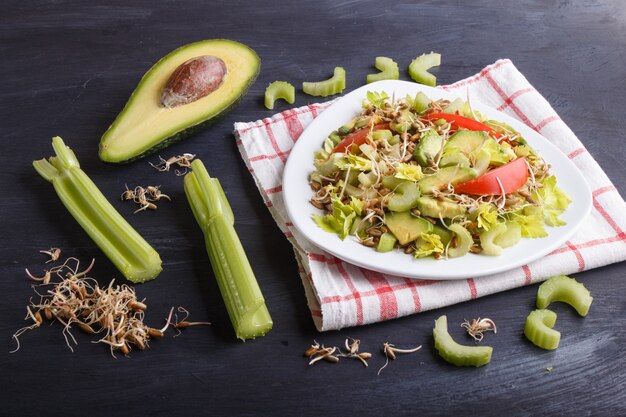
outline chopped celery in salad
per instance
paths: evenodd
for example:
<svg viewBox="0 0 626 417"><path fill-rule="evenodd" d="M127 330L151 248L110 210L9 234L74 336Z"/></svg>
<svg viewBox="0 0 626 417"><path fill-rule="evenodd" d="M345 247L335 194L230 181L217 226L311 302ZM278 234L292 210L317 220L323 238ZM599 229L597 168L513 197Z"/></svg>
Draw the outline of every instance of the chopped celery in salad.
<svg viewBox="0 0 626 417"><path fill-rule="evenodd" d="M547 236L546 226L561 226L566 223L559 217L572 201L559 187L547 164L513 128L501 122L488 119L474 110L463 100L432 100L422 93L393 101L385 92L368 92L360 113L349 122L330 133L314 156L316 170L310 174L309 183L314 192L310 202L324 213L312 216L317 225L326 231L336 233L342 240L351 235L364 245L385 253L397 248L416 257L450 258L463 256L469 252L498 256L504 248L516 245L521 238L535 238Z"/></svg>

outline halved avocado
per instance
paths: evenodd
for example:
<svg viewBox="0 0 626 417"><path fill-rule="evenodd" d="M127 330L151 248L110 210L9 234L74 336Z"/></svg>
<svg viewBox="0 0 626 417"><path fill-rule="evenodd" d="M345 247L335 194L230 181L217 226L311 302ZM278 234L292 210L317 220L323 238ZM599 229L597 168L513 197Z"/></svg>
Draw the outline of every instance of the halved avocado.
<svg viewBox="0 0 626 417"><path fill-rule="evenodd" d="M194 133L212 122L235 106L254 83L260 70L260 58L252 49L235 41L224 39L214 39L201 41L185 45L171 52L160 60L145 74L122 111L102 137L100 143L99 155L102 161L116 163L127 162L156 151ZM189 103L172 107L167 107L160 103L162 91L172 75L181 65L195 58L208 56L217 58L222 61L226 69L220 85L207 95Z"/></svg>

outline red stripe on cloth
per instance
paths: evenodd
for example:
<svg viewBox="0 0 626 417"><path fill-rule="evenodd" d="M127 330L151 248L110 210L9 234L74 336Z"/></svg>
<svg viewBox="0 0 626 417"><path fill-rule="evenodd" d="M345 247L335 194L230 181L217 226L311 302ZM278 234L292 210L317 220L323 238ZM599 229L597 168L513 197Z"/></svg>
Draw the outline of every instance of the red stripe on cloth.
<svg viewBox="0 0 626 417"><path fill-rule="evenodd" d="M314 316L318 317L322 317L322 314L320 310L314 309L310 309L311 314Z"/></svg>
<svg viewBox="0 0 626 417"><path fill-rule="evenodd" d="M263 121L264 125L272 146L276 152L277 156L284 162L286 162L286 157L285 153L281 150L278 144L273 132L271 128L271 123L268 119L264 119Z"/></svg>
<svg viewBox="0 0 626 417"><path fill-rule="evenodd" d="M561 120L559 116L557 115L552 115L543 120L533 128L537 131L539 131L542 129L547 125L555 121Z"/></svg>
<svg viewBox="0 0 626 417"><path fill-rule="evenodd" d="M269 208L273 207L273 205L272 201L269 201L269 200L265 202L266 207Z"/></svg>
<svg viewBox="0 0 626 417"><path fill-rule="evenodd" d="M240 139L236 139L236 142L235 140L236 145L242 145L242 140Z"/></svg>
<svg viewBox="0 0 626 417"><path fill-rule="evenodd" d="M337 262L337 268L347 285L352 294L356 307L356 325L363 325L363 307L361 297L361 295L354 285L350 276L345 269L342 262Z"/></svg>
<svg viewBox="0 0 626 417"><path fill-rule="evenodd" d="M287 222L284 224L288 227L292 227L293 225L293 223L291 222Z"/></svg>
<svg viewBox="0 0 626 417"><path fill-rule="evenodd" d="M527 88L518 90L509 96L501 106L496 109L500 111L501 111L505 109L508 106L518 97L526 93L536 91L534 88L530 87L531 88Z"/></svg>
<svg viewBox="0 0 626 417"><path fill-rule="evenodd" d="M622 230L612 217L606 212L604 208L597 199L598 196L604 193L617 190L614 186L606 186L596 190L592 193L593 199L593 204L594 208L598 211L607 222L616 232L619 237L625 234Z"/></svg>
<svg viewBox="0 0 626 417"><path fill-rule="evenodd" d="M421 306L421 301L417 288L417 286L413 285L411 285L412 281L410 279L406 278L405 277L405 282L409 287L412 294L413 302L414 302L415 312L420 312L422 307Z"/></svg>
<svg viewBox="0 0 626 417"><path fill-rule="evenodd" d="M261 160L269 160L281 157L277 154L273 154L269 155L265 154L261 154L253 157L250 157L249 160L251 162L255 162ZM289 154L289 151L282 154L285 155L285 156Z"/></svg>
<svg viewBox="0 0 626 417"><path fill-rule="evenodd" d="M425 286L432 285L443 282L439 280L417 280L407 279L406 283L395 285L390 285L390 288L394 291L398 291ZM327 296L322 298L320 302L324 304L325 303L335 303L352 300L354 298L354 294L343 295ZM365 298L377 295L376 290L370 290L368 291L360 292L359 295L361 298Z"/></svg>
<svg viewBox="0 0 626 417"><path fill-rule="evenodd" d="M313 105L308 105L307 108L311 111L313 118L316 118L318 114L317 108Z"/></svg>
<svg viewBox="0 0 626 417"><path fill-rule="evenodd" d="M379 300L380 310L380 316L381 320L393 319L398 317L398 305L394 290L390 287L389 283L382 274L369 270L360 268L360 270L364 277L365 277L375 290Z"/></svg>
<svg viewBox="0 0 626 417"><path fill-rule="evenodd" d="M567 155L569 159L573 159L587 151L586 148L582 147L575 150L574 151Z"/></svg>
<svg viewBox="0 0 626 417"><path fill-rule="evenodd" d="M578 263L578 272L582 272L584 270L585 266L585 262L583 257L577 246L572 243L569 239L566 243L567 246L573 251Z"/></svg>
<svg viewBox="0 0 626 417"><path fill-rule="evenodd" d="M509 98L502 88L498 84L487 71L484 75L486 79L492 87L500 96L503 100L506 103ZM510 109L526 124L530 127L537 130L528 117L511 101L509 105Z"/></svg>
<svg viewBox="0 0 626 417"><path fill-rule="evenodd" d="M328 257L324 255L320 254L312 253L307 253L307 258L310 260L320 262L333 264L341 261L338 258L334 257Z"/></svg>
<svg viewBox="0 0 626 417"><path fill-rule="evenodd" d="M293 238L293 234L291 232L287 231L288 232L284 232L284 236L287 238Z"/></svg>
<svg viewBox="0 0 626 417"><path fill-rule="evenodd" d="M599 239L596 239L575 245L578 250L583 249L601 245L605 244L609 244L622 241L626 243L626 234L622 233L612 237ZM571 251L572 249L567 246L563 246L546 255L549 256Z"/></svg>
<svg viewBox="0 0 626 417"><path fill-rule="evenodd" d="M278 185L278 186L266 189L263 190L269 195L270 194L272 194L283 191L282 190L282 185Z"/></svg>
<svg viewBox="0 0 626 417"><path fill-rule="evenodd" d="M298 113L294 111L290 111L284 118L285 123L288 131L291 138L294 142L298 139L301 134L303 130L303 127L298 117Z"/></svg>
<svg viewBox="0 0 626 417"><path fill-rule="evenodd" d="M532 275L529 267L527 266L529 265L523 265L522 268L524 272L525 276L525 285L529 285L531 283L532 279Z"/></svg>
<svg viewBox="0 0 626 417"><path fill-rule="evenodd" d="M474 280L473 278L469 278L465 281L467 281L469 287L470 293L470 298L473 299L477 298L477 291Z"/></svg>

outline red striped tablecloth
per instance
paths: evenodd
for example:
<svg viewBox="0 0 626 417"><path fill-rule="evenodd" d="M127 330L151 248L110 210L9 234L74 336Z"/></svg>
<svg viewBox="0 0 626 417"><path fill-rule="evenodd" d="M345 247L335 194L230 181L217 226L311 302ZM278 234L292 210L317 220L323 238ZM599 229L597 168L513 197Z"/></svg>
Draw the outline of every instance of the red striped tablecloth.
<svg viewBox="0 0 626 417"><path fill-rule="evenodd" d="M240 152L261 193L262 198L281 230L293 245L310 310L316 327L321 331L361 325L395 318L468 300L544 280L551 275L576 273L626 259L626 205L614 186L595 160L542 96L529 83L510 60L500 60L473 76L440 88L456 93L461 97L469 96L520 120L546 137L564 152L586 176L593 192L593 211L575 235L562 246L538 261L507 272L484 277L450 281L417 280L383 274L358 267L342 261L313 246L297 232L288 219L282 200L282 172L292 146L309 123L329 106L330 102L288 110L265 119L247 123L234 123L235 134Z"/></svg>

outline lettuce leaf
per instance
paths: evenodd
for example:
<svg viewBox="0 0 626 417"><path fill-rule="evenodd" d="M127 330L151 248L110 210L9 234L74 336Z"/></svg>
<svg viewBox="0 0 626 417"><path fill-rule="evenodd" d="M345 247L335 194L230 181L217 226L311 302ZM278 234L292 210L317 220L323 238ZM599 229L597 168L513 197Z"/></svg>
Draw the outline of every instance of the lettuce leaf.
<svg viewBox="0 0 626 417"><path fill-rule="evenodd" d="M417 248L414 254L415 258L421 258L429 256L435 253L444 253L444 246L439 235L426 233L422 233L420 237L416 241Z"/></svg>
<svg viewBox="0 0 626 417"><path fill-rule="evenodd" d="M543 187L533 192L532 197L541 202L545 223L551 226L561 226L567 224L558 217L569 205L571 203L571 199L558 187L556 177L552 176L549 176L542 181Z"/></svg>
<svg viewBox="0 0 626 417"><path fill-rule="evenodd" d="M544 237L548 235L545 229L544 224L543 210L540 207L530 206L509 215L510 220L520 225L522 236L529 238L535 238Z"/></svg>
<svg viewBox="0 0 626 417"><path fill-rule="evenodd" d="M355 169L361 171L371 171L372 167L371 159L364 158L356 155L349 154L345 154L341 159L335 161L335 166L342 170L346 170L349 168Z"/></svg>
<svg viewBox="0 0 626 417"><path fill-rule="evenodd" d="M398 163L394 165L395 172L394 177L401 179L409 180L415 182L422 178L423 174L422 171L421 166L417 165L413 165L404 163Z"/></svg>
<svg viewBox="0 0 626 417"><path fill-rule="evenodd" d="M494 226L498 223L498 213L492 204L487 203L483 203L478 207L476 215L476 220L478 224L478 227L486 231L488 231Z"/></svg>
<svg viewBox="0 0 626 417"><path fill-rule="evenodd" d="M354 223L361 216L364 206L364 202L356 198L351 196L351 202L345 205L338 197L334 196L331 199L333 207L333 212L324 216L320 215L312 215L313 219L316 224L325 231L338 234L341 239L343 240L349 235Z"/></svg>

